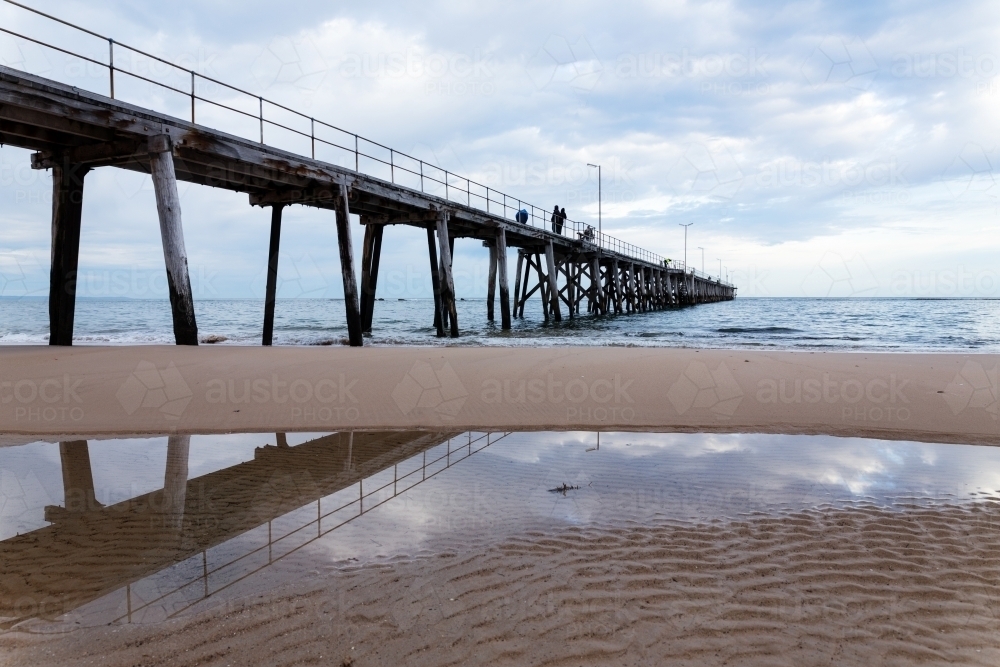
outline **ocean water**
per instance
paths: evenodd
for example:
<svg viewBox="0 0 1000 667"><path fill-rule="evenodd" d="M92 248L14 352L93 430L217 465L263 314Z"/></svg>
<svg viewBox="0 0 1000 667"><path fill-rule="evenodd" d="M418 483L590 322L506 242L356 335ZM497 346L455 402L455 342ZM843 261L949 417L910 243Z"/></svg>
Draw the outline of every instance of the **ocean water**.
<svg viewBox="0 0 1000 667"><path fill-rule="evenodd" d="M432 326L433 302L428 299L386 300L376 302L372 337L365 342L375 345L545 346L556 345L704 347L870 351L959 351L1000 352L1000 299L792 298L738 298L733 301L649 313L603 317L582 316L557 322L544 322L538 300L529 301L524 319L516 319L510 332L501 331L497 303L497 323L487 322L485 299L459 301L460 339L436 339ZM78 344L148 344L173 342L169 304L166 300L80 299L77 304L74 342ZM334 299L280 299L276 305L275 345L342 344L347 336L343 301ZM259 345L264 311L262 299L196 300L196 313L201 337L225 338L220 344ZM0 298L0 344L46 344L48 325L47 302L44 298Z"/></svg>

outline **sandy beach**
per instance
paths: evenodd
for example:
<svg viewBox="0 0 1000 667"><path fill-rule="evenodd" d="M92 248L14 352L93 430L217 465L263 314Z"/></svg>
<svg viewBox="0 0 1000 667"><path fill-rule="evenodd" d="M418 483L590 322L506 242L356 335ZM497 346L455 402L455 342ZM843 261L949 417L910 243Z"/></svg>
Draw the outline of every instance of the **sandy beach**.
<svg viewBox="0 0 1000 667"><path fill-rule="evenodd" d="M0 635L0 648L8 665L193 665L258 664L281 665L601 665L610 664L871 665L953 664L994 665L1000 657L996 631L1000 606L998 567L1000 502L992 495L972 505L858 504L700 524L664 523L644 526L569 528L553 533L530 532L498 543L488 536L426 558L361 567L339 564L310 574L307 580L161 624L97 627L57 636Z"/></svg>
<svg viewBox="0 0 1000 667"><path fill-rule="evenodd" d="M0 427L8 442L70 434L89 436L154 433L281 432L392 428L527 430L657 430L828 434L925 441L1000 444L1000 396L997 355L768 352L655 348L284 348L147 346L143 347L15 347L0 349Z"/></svg>
<svg viewBox="0 0 1000 667"><path fill-rule="evenodd" d="M1000 593L995 554L1000 550L1000 502L991 494L968 499L924 498L879 505L865 500L694 522L668 518L648 523L592 524L510 534L469 533L425 556L364 563L322 562L299 579L278 582L165 622L105 625L52 634L16 631L0 635L0 664L207 665L248 664L418 665L789 664L997 664ZM365 348L120 347L26 348L0 349L0 427L6 444L142 434L252 432L325 432L357 429L655 431L810 434L989 445L999 444L997 357L992 355L759 352L728 350L604 348Z"/></svg>

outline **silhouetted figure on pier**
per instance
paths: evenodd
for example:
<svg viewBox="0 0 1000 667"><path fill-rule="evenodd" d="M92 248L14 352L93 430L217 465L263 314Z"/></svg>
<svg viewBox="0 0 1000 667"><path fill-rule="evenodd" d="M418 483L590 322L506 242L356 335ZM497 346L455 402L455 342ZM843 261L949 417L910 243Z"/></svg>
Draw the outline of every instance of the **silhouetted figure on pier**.
<svg viewBox="0 0 1000 667"><path fill-rule="evenodd" d="M550 221L552 226L552 231L557 234L562 234L562 221L560 209L558 205L555 205L553 211Z"/></svg>
<svg viewBox="0 0 1000 667"><path fill-rule="evenodd" d="M562 229L566 222L567 216L565 208L562 208L560 212L559 233L562 233Z"/></svg>

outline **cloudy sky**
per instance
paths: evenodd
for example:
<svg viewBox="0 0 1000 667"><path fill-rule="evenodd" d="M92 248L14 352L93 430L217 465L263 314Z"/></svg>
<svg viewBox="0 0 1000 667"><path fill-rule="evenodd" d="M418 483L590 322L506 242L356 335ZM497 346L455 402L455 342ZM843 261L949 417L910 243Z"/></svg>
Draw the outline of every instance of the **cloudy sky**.
<svg viewBox="0 0 1000 667"><path fill-rule="evenodd" d="M1000 162L1000 4L985 2L813 2L419 3L272 3L175 0L167 14L151 11L147 3L34 0L32 6L292 107L545 208L559 202L572 218L597 221L597 181L587 162L603 165L603 230L671 258L683 257L683 223L691 223L688 262L715 276L721 263L746 296L1000 296L998 209ZM166 296L152 185L138 175L105 168L88 175L81 257L81 295ZM181 200L193 282L197 297L261 297L267 250L269 213L249 206L245 195L184 185ZM31 171L27 151L4 146L0 151L0 295L43 295L47 292L50 174ZM296 208L286 212L281 263L282 297L342 295L332 214ZM389 228L383 251L383 296L426 296L429 292L425 239L415 229ZM0 63L106 93L106 73L0 34ZM104 60L108 45L30 17L22 10L0 2L0 24ZM486 252L478 242L457 242L455 262L461 296L485 295ZM119 97L183 115L186 101L119 76ZM165 69L119 49L115 64L169 83L185 85ZM199 106L200 122L253 137L255 124ZM247 105L224 91L205 88L206 97ZM269 140L294 150L308 150L276 135ZM333 150L321 158L344 162Z"/></svg>

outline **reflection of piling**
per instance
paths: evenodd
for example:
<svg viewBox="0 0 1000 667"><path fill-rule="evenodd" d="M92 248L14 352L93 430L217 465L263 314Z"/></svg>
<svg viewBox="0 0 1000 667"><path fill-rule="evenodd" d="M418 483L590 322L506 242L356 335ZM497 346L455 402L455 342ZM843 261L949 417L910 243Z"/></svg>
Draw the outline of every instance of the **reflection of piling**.
<svg viewBox="0 0 1000 667"><path fill-rule="evenodd" d="M59 442L60 459L64 492L64 507L45 507L46 521L57 521L65 513L77 514L90 511L103 506L96 499L88 442L83 440L80 441Z"/></svg>
<svg viewBox="0 0 1000 667"><path fill-rule="evenodd" d="M183 523L187 491L190 436L186 435L174 435L168 437L166 464L163 491L163 509L165 525L179 530Z"/></svg>

